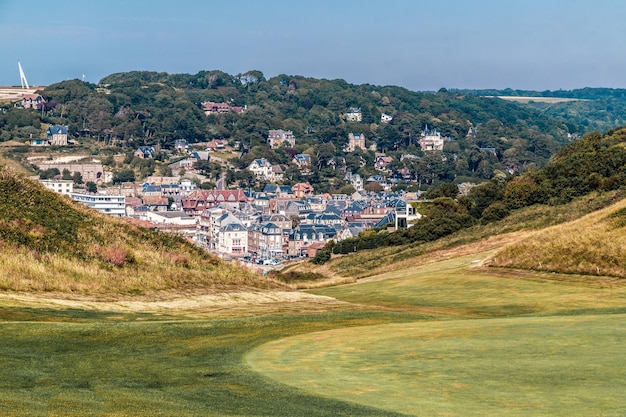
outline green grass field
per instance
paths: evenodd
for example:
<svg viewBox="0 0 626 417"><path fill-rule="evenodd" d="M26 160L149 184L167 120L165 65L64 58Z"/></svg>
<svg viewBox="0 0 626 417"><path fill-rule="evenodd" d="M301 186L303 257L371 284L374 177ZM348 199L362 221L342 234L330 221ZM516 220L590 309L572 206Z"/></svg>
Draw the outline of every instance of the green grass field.
<svg viewBox="0 0 626 417"><path fill-rule="evenodd" d="M623 343L626 326L626 285L619 279L510 272L481 268L475 262L488 256L488 252L391 272L354 284L310 291L356 304L317 313L297 312L297 301L286 314L284 306L276 304L276 313L256 316L241 311L241 317L190 318L183 313L166 315L36 307L21 303L0 305L0 416L303 416L498 415L525 416L548 415L625 415L626 347Z"/></svg>
<svg viewBox="0 0 626 417"><path fill-rule="evenodd" d="M269 343L251 352L247 357L255 369L273 378L320 396L347 400L409 415L444 416L561 416L624 415L626 411L626 352L621 335L626 334L626 315L605 315L601 316L584 316L473 320L463 320L371 326L314 333Z"/></svg>

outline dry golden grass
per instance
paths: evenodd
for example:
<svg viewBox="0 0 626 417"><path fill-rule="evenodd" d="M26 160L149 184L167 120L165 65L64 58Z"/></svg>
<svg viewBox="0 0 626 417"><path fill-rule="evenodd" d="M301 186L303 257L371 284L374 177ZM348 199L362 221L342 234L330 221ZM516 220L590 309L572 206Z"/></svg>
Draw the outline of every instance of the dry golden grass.
<svg viewBox="0 0 626 417"><path fill-rule="evenodd" d="M574 221L550 227L535 234L508 245L494 255L487 263L491 266L566 273L626 277L626 199L607 208L587 215Z"/></svg>

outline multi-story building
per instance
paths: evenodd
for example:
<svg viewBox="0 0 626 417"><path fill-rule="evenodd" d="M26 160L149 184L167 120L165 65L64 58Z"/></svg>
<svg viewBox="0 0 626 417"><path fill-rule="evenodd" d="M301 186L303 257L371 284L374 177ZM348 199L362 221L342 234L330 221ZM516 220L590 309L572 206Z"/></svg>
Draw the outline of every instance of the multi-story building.
<svg viewBox="0 0 626 417"><path fill-rule="evenodd" d="M423 151L442 151L444 146L444 138L441 137L441 133L435 129L436 130L430 130L429 131L427 127L422 133L419 142L420 146Z"/></svg>
<svg viewBox="0 0 626 417"><path fill-rule="evenodd" d="M247 169L254 173L257 178L263 179L270 182L279 182L283 180L284 173L279 165L272 165L266 158L254 159Z"/></svg>
<svg viewBox="0 0 626 417"><path fill-rule="evenodd" d="M285 131L281 129L276 130L269 130L268 137L268 142L271 148L274 149L283 146L290 146L291 148L295 147L295 137L291 130Z"/></svg>
<svg viewBox="0 0 626 417"><path fill-rule="evenodd" d="M201 103L202 108L206 115L227 113L232 112L239 114L245 112L245 107L236 106L232 106L224 102L220 103L208 101Z"/></svg>
<svg viewBox="0 0 626 417"><path fill-rule="evenodd" d="M218 242L217 250L221 255L242 256L248 252L248 230L242 223L230 223L220 228Z"/></svg>
<svg viewBox="0 0 626 417"><path fill-rule="evenodd" d="M352 152L356 149L359 148L365 151L367 151L365 144L365 135L362 133L349 133L348 138L348 144L343 150L347 152Z"/></svg>
<svg viewBox="0 0 626 417"><path fill-rule="evenodd" d="M47 138L50 145L55 146L68 146L68 130L67 126L57 125L53 125L48 127L47 134Z"/></svg>
<svg viewBox="0 0 626 417"><path fill-rule="evenodd" d="M189 195L181 199L183 210L187 213L195 216L199 216L203 210L215 207L219 205L224 208L237 208L243 203L247 202L248 198L241 189L233 190L217 190L195 190L189 193Z"/></svg>
<svg viewBox="0 0 626 417"><path fill-rule="evenodd" d="M93 194L71 193L70 197L74 200L86 205L102 213L117 217L124 217L126 214L125 196L121 195L107 195Z"/></svg>
<svg viewBox="0 0 626 417"><path fill-rule="evenodd" d="M362 113L360 108L356 108L352 107L348 111L345 117L346 121L353 122L361 122L362 120Z"/></svg>
<svg viewBox="0 0 626 417"><path fill-rule="evenodd" d="M256 256L270 258L280 257L284 254L283 246L284 242L283 233L283 229L277 225L270 222L271 223L253 225L249 230L248 237L248 248L249 252L255 254Z"/></svg>
<svg viewBox="0 0 626 417"><path fill-rule="evenodd" d="M49 179L44 180L40 179L39 182L44 185L48 189L57 193L65 195L69 195L73 192L73 188L74 182L71 180Z"/></svg>

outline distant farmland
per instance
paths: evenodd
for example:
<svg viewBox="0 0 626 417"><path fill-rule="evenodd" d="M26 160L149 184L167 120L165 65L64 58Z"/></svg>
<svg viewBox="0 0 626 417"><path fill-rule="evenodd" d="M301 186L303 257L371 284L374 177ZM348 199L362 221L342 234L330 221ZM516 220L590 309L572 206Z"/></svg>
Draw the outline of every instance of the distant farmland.
<svg viewBox="0 0 626 417"><path fill-rule="evenodd" d="M527 103L532 102L553 104L558 103L577 101L586 101L586 100L574 98L548 97L541 97L519 96L489 96L509 101L513 101L523 103Z"/></svg>
<svg viewBox="0 0 626 417"><path fill-rule="evenodd" d="M21 94L32 94L43 87L36 87L25 89L18 87L4 86L0 86L0 102L17 101L21 100Z"/></svg>

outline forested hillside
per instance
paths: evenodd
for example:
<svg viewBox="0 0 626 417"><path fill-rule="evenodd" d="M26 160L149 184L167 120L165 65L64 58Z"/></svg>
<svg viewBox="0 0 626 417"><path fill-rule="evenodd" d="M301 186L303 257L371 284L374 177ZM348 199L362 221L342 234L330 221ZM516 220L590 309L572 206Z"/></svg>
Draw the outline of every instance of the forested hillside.
<svg viewBox="0 0 626 417"><path fill-rule="evenodd" d="M97 85L71 80L49 86L40 92L48 102L42 110L8 109L0 118L3 141L37 137L39 126L50 124L67 124L72 134L85 140L90 138L102 146L112 146L130 151L141 145L158 146L162 149L172 149L176 139L185 139L192 144L217 138L227 139L231 145L239 144L244 154L233 162L237 168L245 168L253 159L263 157L286 169L285 184L309 180L320 192L341 188L346 171L366 177L381 173L374 168L375 157L383 153L392 159L382 174L399 180L399 187L427 188L440 182L479 182L491 179L497 174L517 173L545 165L553 153L569 140L569 131L578 129L532 108L463 92L449 92L443 89L436 93L414 92L398 87L349 84L342 80L330 80L281 75L267 79L258 71L232 75L217 71L202 71L194 75L140 72L114 74L106 77ZM293 148L269 149L267 138L269 129L292 130L297 142ZM425 129L439 132L446 139L443 151L423 151L417 143ZM233 112L205 115L201 103L211 101L246 108L240 115ZM289 163L296 153L311 154L312 171L309 177ZM365 135L367 150L343 151L351 132ZM346 115L351 108L361 109L362 121L348 121ZM381 121L383 113L392 119Z"/></svg>
<svg viewBox="0 0 626 417"><path fill-rule="evenodd" d="M626 127L601 135L597 133L590 134L564 147L555 154L551 163L541 169L529 171L517 177L511 177L506 180L497 178L472 188L467 195L458 197L458 189L444 185L430 191L426 196L434 198L433 202L419 204L417 210L424 215L412 227L391 232L384 230L366 232L355 238L350 238L327 246L325 250L320 252L314 262L324 264L330 257L330 253L343 254L366 249L430 242L476 224L484 224L505 218L514 210L535 205L561 205L593 192L605 192L624 189L626 182ZM623 193L617 193L615 197L621 200Z"/></svg>
<svg viewBox="0 0 626 417"><path fill-rule="evenodd" d="M558 98L577 99L572 101L554 102L531 101L524 106L540 110L545 114L560 120L566 124L571 133L575 133L580 135L596 131L603 132L626 125L626 89L594 88L583 88L574 90L536 91L505 89L501 90L477 90L469 92L481 96L527 97L548 98Z"/></svg>

